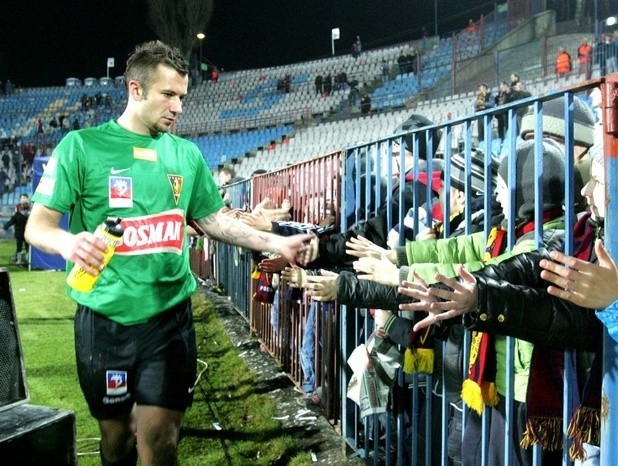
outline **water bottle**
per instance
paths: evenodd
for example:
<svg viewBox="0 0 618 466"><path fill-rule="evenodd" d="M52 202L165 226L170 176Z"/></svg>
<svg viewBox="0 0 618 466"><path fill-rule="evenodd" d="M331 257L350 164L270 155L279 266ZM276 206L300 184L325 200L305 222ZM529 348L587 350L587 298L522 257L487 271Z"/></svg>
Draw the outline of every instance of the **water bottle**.
<svg viewBox="0 0 618 466"><path fill-rule="evenodd" d="M78 291L85 293L90 292L98 279L102 271L108 264L117 247L122 243L122 236L124 231L120 224L122 219L118 217L110 217L98 226L94 233L95 236L103 241L107 246L101 269L95 276L88 273L80 266L75 264L68 276L66 281L69 286Z"/></svg>

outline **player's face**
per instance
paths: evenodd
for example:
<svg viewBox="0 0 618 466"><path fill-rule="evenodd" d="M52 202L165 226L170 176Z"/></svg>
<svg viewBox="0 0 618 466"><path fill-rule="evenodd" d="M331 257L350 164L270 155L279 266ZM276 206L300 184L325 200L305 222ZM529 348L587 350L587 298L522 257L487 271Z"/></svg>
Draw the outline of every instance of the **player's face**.
<svg viewBox="0 0 618 466"><path fill-rule="evenodd" d="M141 127L153 136L160 132L167 132L175 122L177 117L182 113L182 100L187 93L188 85L188 76L184 76L180 74L172 68L159 64L152 76L152 80L147 91L143 96L138 118Z"/></svg>

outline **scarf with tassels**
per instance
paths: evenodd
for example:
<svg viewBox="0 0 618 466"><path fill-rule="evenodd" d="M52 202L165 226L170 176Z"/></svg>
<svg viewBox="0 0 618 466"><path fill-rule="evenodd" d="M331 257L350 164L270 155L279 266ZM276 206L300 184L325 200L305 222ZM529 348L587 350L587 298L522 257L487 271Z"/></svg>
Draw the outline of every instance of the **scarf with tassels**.
<svg viewBox="0 0 618 466"><path fill-rule="evenodd" d="M496 356L493 348L494 344L494 337L488 333L472 331L468 378L462 384L462 398L466 405L481 415L485 405L496 406L499 401L495 380L496 374ZM484 256L484 262L499 255L506 249L506 230L496 226L490 231Z"/></svg>
<svg viewBox="0 0 618 466"><path fill-rule="evenodd" d="M535 345L532 356L530 374L526 399L527 411L526 429L520 443L523 448L536 444L547 450L561 450L563 441L562 423L563 407L564 371L563 365L565 360L563 351ZM567 433L572 442L569 452L572 459L584 459L585 453L583 443L599 445L600 436L601 378L602 380L601 356L597 352L582 394L582 402L571 417ZM597 227L590 221L588 213L575 224L574 231L575 257L588 261L592 256ZM568 361L571 366L572 379L568 382L574 392L578 392L577 387L575 362L571 357ZM578 394L573 392L574 399L578 399Z"/></svg>
<svg viewBox="0 0 618 466"><path fill-rule="evenodd" d="M600 445L600 423L602 380L602 352L599 348L594 357L582 394L582 402L573 415L570 421L567 434L571 440L570 455L573 460L584 459L585 455L583 444L588 443L594 445ZM574 255L579 258L586 260L597 259L594 255L594 242L597 237L601 237L602 229L586 215L576 223L574 234L575 244L579 246Z"/></svg>
<svg viewBox="0 0 618 466"><path fill-rule="evenodd" d="M599 351L594 357L588 378L585 384L581 404L576 410L571 419L567 432L568 435L571 440L570 455L573 460L577 459L582 460L585 458L585 452L583 444L600 445L600 421L601 401L602 379L602 357Z"/></svg>
<svg viewBox="0 0 618 466"><path fill-rule="evenodd" d="M403 371L408 374L423 373L429 374L433 373L434 367L434 361L435 355L433 347L433 339L430 335L431 325L419 331L414 331L410 332L409 342L404 355L404 360Z"/></svg>
<svg viewBox="0 0 618 466"><path fill-rule="evenodd" d="M413 331L410 333L409 340L404 356L403 372L407 374L423 373L432 374L434 369L434 363L435 357L433 332L430 326L417 332ZM451 224L456 225L461 222L465 214L464 209L451 214L450 219ZM444 224L439 220L434 227L436 234L440 237L444 236ZM414 313L413 319L415 323L421 320L428 314L424 313ZM434 218L438 218L436 214L434 211Z"/></svg>
<svg viewBox="0 0 618 466"><path fill-rule="evenodd" d="M468 378L462 384L462 398L466 405L481 415L486 405L493 407L498 405L499 397L495 382L497 365L494 347L494 337L490 334L474 331L472 335ZM484 262L503 253L506 249L507 243L507 231L503 228L493 228L489 235L484 256ZM535 221L526 220L515 226L515 237L520 238L534 231ZM543 212L543 223L546 223L560 216L562 212L559 208Z"/></svg>

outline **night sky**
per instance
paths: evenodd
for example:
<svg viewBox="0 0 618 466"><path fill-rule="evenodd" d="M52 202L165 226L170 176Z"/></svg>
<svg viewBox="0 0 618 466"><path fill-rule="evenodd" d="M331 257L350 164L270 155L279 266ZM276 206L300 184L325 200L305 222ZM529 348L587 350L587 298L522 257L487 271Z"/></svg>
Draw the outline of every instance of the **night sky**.
<svg viewBox="0 0 618 466"><path fill-rule="evenodd" d="M457 0L456 13L451 0L215 0L214 14L206 31L207 37L203 44L203 55L211 62L228 71L242 69L280 65L324 57L331 55L331 30L337 26L341 31L341 38L335 42L336 53L348 53L355 36L360 35L364 48L380 47L420 37L423 27L433 35L435 22L434 7L436 1L438 6L438 31L442 34L465 26L469 18L479 19L480 15L493 9L494 1L472 0ZM21 87L64 85L66 77L101 77L106 75L107 57L114 57L116 67L109 70L111 77L123 74L127 56L137 43L158 38L147 24L147 0L4 0L0 17L0 81L10 80Z"/></svg>

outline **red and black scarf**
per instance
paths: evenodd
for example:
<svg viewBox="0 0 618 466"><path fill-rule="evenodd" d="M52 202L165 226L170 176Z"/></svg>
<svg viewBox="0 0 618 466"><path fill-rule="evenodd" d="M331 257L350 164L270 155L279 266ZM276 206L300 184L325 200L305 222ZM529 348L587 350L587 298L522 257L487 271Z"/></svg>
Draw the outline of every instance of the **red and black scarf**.
<svg viewBox="0 0 618 466"><path fill-rule="evenodd" d="M564 351L535 345L533 350L526 402L527 408L527 419L526 428L520 445L525 448L536 443L546 450L561 450L563 441L562 425L564 378ZM601 379L602 373L600 354L596 354L582 394L581 403L572 416L567 432L572 442L570 450L571 459L583 459L585 455L583 443L599 444L600 434ZM575 224L574 231L575 257L587 261L591 259L596 235L596 227L590 222L589 214L584 216ZM570 357L567 361L571 367L569 385L574 399L579 400L579 390L577 385L576 366L574 359Z"/></svg>

